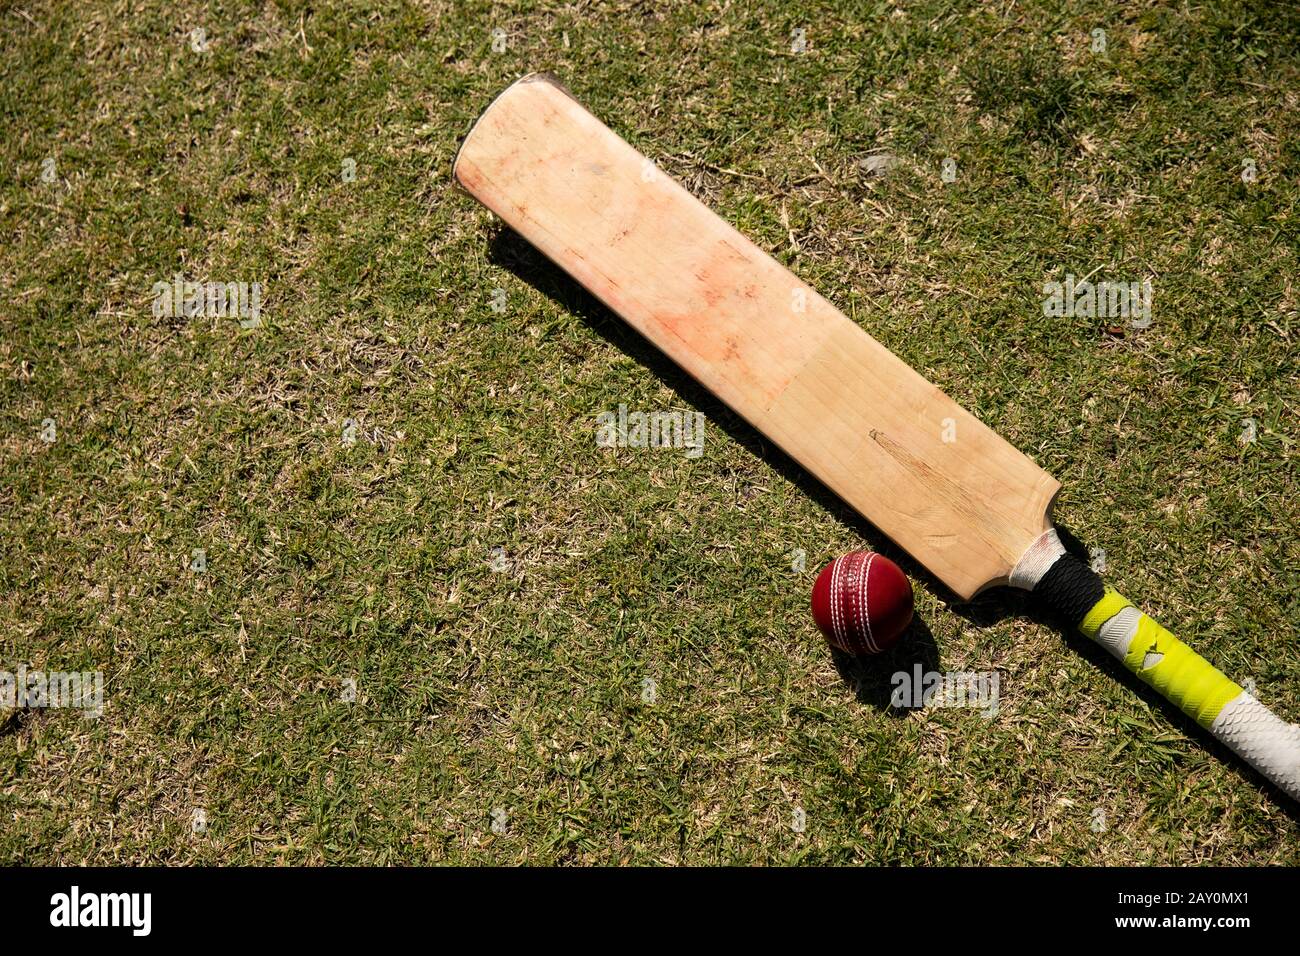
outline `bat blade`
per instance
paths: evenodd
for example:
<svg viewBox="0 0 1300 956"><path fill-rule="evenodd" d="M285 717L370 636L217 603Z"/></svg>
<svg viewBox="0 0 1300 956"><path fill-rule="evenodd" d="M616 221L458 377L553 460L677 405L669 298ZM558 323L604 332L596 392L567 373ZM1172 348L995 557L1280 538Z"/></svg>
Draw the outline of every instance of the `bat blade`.
<svg viewBox="0 0 1300 956"><path fill-rule="evenodd" d="M1050 526L1050 509L1060 485L1052 477L948 397L767 254L730 226L580 105L551 76L535 73L516 82L492 103L468 134L455 161L454 177L465 189L964 599L1005 580L1025 549Z"/></svg>

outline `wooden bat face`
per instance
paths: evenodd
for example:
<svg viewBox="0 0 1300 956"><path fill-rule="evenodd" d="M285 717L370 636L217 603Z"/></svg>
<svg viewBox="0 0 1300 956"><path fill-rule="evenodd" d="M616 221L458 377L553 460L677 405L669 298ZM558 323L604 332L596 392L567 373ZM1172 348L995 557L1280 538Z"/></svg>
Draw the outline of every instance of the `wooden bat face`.
<svg viewBox="0 0 1300 956"><path fill-rule="evenodd" d="M456 159L453 176L466 190L904 549L964 600L988 586L1003 583L1026 548L1051 525L1049 511L1060 484L899 359L776 261L727 224L587 111L547 74L531 74L511 86L490 105L467 136Z"/></svg>

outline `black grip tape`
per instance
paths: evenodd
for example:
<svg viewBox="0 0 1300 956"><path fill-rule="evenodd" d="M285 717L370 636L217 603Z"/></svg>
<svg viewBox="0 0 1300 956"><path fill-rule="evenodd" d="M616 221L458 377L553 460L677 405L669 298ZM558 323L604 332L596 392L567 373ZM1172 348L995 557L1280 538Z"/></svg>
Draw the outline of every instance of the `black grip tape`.
<svg viewBox="0 0 1300 956"><path fill-rule="evenodd" d="M1091 609L1105 595L1104 586L1099 575L1072 554L1064 553L1056 560L1033 589L1033 594L1062 616L1072 625L1077 627Z"/></svg>

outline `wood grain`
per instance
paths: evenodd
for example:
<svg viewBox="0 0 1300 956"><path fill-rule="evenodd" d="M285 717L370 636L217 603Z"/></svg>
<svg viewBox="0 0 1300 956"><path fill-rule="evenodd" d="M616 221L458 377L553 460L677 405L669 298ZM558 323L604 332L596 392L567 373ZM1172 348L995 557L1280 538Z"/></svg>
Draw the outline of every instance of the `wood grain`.
<svg viewBox="0 0 1300 956"><path fill-rule="evenodd" d="M582 107L550 76L535 73L515 83L491 104L468 135L455 161L454 176L465 189L932 572L962 599L1004 581L1021 553L1050 523L1050 506L1060 486L1052 477L937 389L762 250L736 231Z"/></svg>

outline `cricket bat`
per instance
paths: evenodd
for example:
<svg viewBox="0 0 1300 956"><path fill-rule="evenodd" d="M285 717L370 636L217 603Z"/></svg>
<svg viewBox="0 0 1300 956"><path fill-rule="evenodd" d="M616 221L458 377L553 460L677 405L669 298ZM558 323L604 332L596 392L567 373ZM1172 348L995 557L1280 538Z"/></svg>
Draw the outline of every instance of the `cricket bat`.
<svg viewBox="0 0 1300 956"><path fill-rule="evenodd" d="M535 73L518 80L493 101L468 133L455 159L453 176L462 187L918 561L963 600L997 584L1027 589L1095 641L1293 798L1300 799L1300 727L1287 723L1100 580L1091 568L1063 548L1050 517L1060 483L865 332L773 258L730 226L584 108L549 74Z"/></svg>

